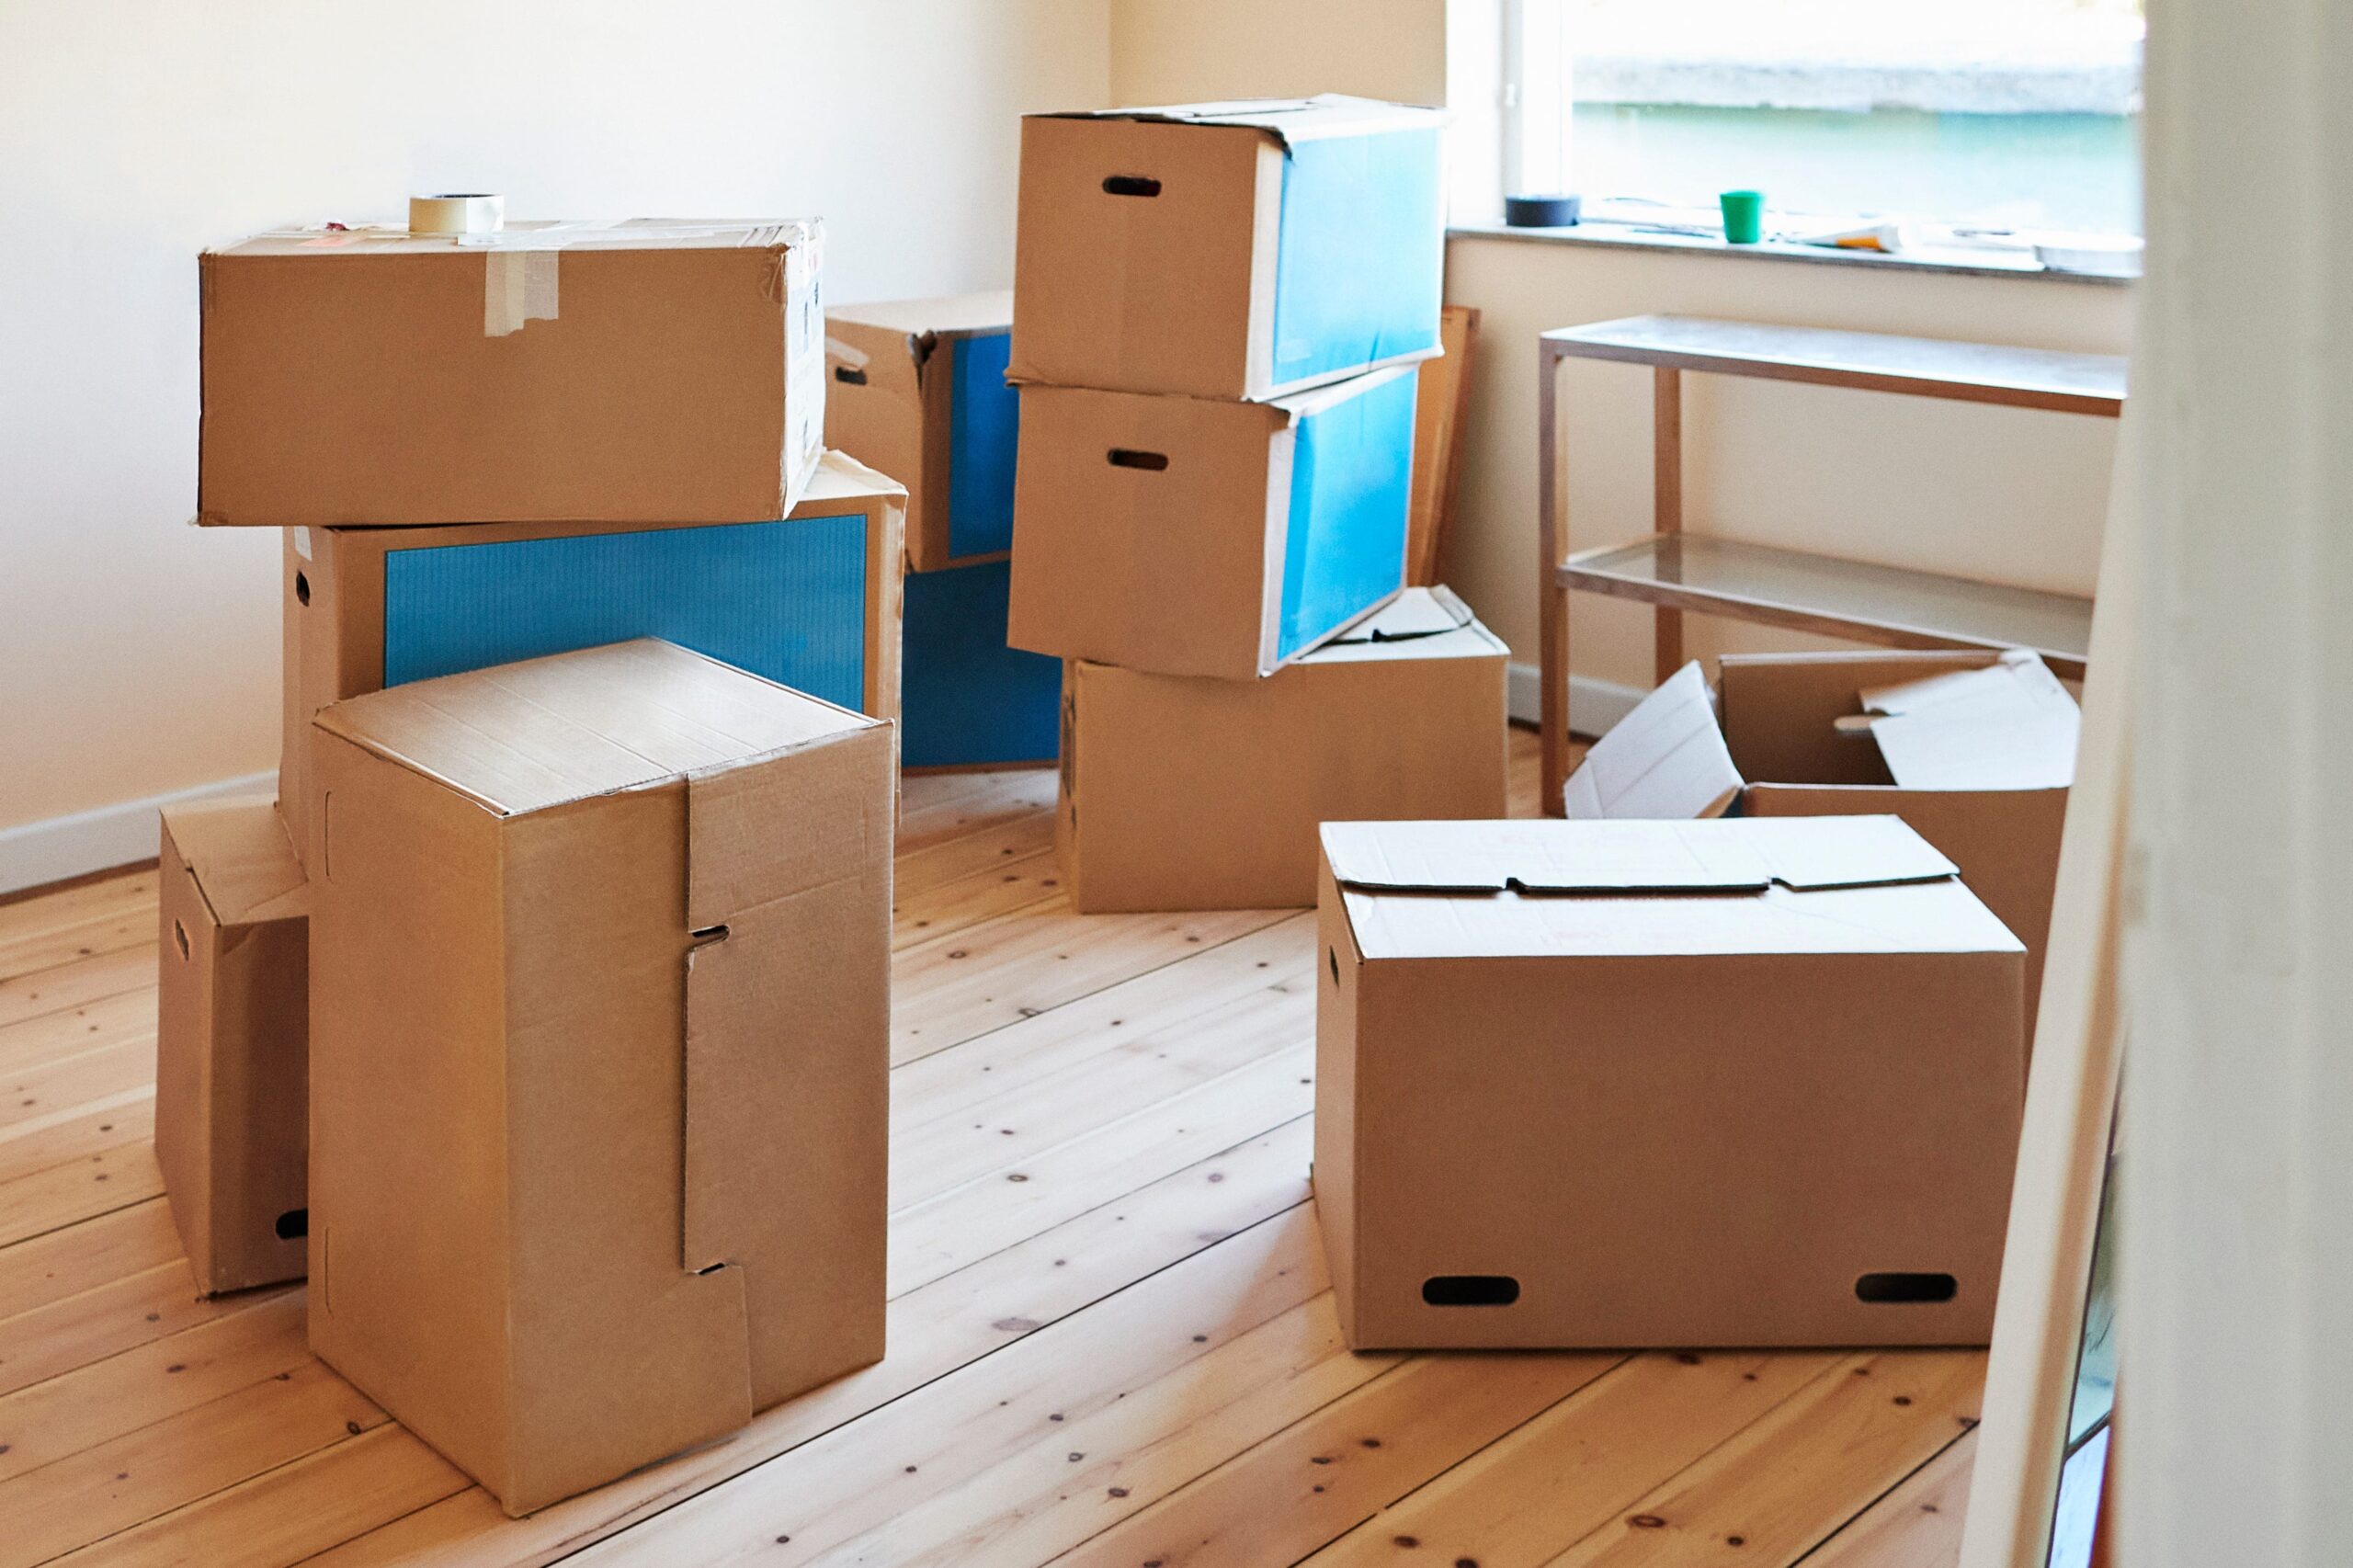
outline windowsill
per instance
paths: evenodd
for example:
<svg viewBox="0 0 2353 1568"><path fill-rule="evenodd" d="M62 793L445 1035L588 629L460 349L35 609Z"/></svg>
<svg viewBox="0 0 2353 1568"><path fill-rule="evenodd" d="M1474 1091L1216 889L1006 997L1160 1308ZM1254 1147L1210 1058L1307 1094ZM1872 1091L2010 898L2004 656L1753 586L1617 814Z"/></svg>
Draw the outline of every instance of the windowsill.
<svg viewBox="0 0 2353 1568"><path fill-rule="evenodd" d="M1893 254L1766 240L1754 244L1730 245L1718 237L1645 231L1602 222L1591 222L1567 228L1518 228L1496 222L1459 222L1449 225L1449 236L1756 258L1809 264L1932 272L1951 275L2050 280L2065 283L2118 286L2137 281L2131 278L2053 270L2042 267L2030 256L1974 248L1919 249Z"/></svg>

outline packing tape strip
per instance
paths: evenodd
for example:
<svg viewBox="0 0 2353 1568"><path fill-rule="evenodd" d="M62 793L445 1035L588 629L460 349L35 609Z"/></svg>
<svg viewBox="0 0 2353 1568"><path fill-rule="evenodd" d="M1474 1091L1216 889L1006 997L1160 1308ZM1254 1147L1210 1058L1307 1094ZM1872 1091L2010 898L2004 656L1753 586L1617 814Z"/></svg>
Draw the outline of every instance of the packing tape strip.
<svg viewBox="0 0 2353 1568"><path fill-rule="evenodd" d="M504 221L504 199L502 195L475 193L414 196L409 200L408 232L418 234L462 234L493 233L502 228Z"/></svg>
<svg viewBox="0 0 2353 1568"><path fill-rule="evenodd" d="M558 251L551 248L517 249L492 249L485 254L484 335L502 336L516 333L529 320L557 320L559 298Z"/></svg>

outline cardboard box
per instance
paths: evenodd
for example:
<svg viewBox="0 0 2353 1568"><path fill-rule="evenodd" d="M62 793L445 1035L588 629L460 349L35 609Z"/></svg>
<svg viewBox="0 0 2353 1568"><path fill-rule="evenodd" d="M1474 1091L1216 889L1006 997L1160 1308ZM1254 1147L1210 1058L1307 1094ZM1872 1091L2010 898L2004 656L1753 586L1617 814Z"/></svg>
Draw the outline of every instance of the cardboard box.
<svg viewBox="0 0 2353 1568"><path fill-rule="evenodd" d="M312 1348L519 1515L736 1428L758 1410L881 1357L883 1345L892 751L890 727L662 642L642 641L398 687L329 707L316 719L324 827L313 915Z"/></svg>
<svg viewBox="0 0 2353 1568"><path fill-rule="evenodd" d="M930 300L833 309L827 315L827 354L832 378L826 403L826 443L902 481L909 490L907 548L912 569L922 573L1002 558L1011 551L1018 409L1017 393L1006 380L1012 317L1010 290Z"/></svg>
<svg viewBox="0 0 2353 1568"><path fill-rule="evenodd" d="M1323 830L1313 1184L1343 1332L1358 1348L1978 1344L1989 1339L2024 1090L2021 948L1927 842L1892 816L1702 821L1328 824Z"/></svg>
<svg viewBox="0 0 2353 1568"><path fill-rule="evenodd" d="M970 768L1051 762L1058 751L1063 669L1059 661L1006 645L1010 565L1001 562L910 574L905 582L904 639L902 655L901 744L903 765L909 769Z"/></svg>
<svg viewBox="0 0 2353 1568"><path fill-rule="evenodd" d="M1506 688L1508 651L1448 589L1414 589L1347 634L1261 681L1158 676L1080 661L1067 665L1057 842L1062 878L1075 910L1086 912L1305 906L1316 902L1317 826L1325 820L1501 817L1506 809Z"/></svg>
<svg viewBox="0 0 2353 1568"><path fill-rule="evenodd" d="M1030 116L1023 120L1011 376L1018 381L1230 399L1266 399L1438 352L1444 218L1442 115L1435 110L1328 95L1309 98Z"/></svg>
<svg viewBox="0 0 2353 1568"><path fill-rule="evenodd" d="M896 483L831 452L787 520L732 525L530 524L287 531L280 799L306 865L315 849L316 812L308 774L311 716L328 703L405 682L643 636L660 636L781 684L880 719L898 714L904 492Z"/></svg>
<svg viewBox="0 0 2353 1568"><path fill-rule="evenodd" d="M1892 813L1900 816L1959 866L1966 882L2028 948L2025 1017L2031 1039L2052 910L2067 792L2073 778L2080 711L2073 699L2035 654L2022 652L1869 652L1723 657L1720 668L1721 723L1698 665L1688 665L1593 746L1563 790L1570 817L1699 817L1731 810L1755 816Z"/></svg>
<svg viewBox="0 0 2353 1568"><path fill-rule="evenodd" d="M300 1278L305 1269L307 1111L307 888L285 831L266 797L172 807L163 812L159 869L160 919L154 1145L172 1213L199 1290L207 1294Z"/></svg>
<svg viewBox="0 0 2353 1568"><path fill-rule="evenodd" d="M1154 673L1245 679L1272 672L1392 600L1404 586L1416 386L1412 369L1399 367L1268 403L1233 403L1038 386L1025 387L1009 632L1014 646Z"/></svg>
<svg viewBox="0 0 2353 1568"><path fill-rule="evenodd" d="M625 223L517 224L490 235L412 235L398 228L269 233L201 256L202 365L199 523L237 525L401 525L507 521L756 521L783 517L799 498L822 449L824 387L818 225L813 222L692 223L639 220Z"/></svg>

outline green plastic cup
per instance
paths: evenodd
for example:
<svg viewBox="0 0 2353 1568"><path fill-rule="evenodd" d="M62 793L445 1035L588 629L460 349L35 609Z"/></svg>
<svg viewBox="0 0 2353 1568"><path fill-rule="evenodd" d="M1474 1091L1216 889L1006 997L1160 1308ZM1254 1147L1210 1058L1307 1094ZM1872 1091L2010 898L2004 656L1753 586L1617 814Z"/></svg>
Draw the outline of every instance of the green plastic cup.
<svg viewBox="0 0 2353 1568"><path fill-rule="evenodd" d="M1764 196L1757 190L1727 190L1720 195L1725 242L1732 244L1751 244L1760 242Z"/></svg>

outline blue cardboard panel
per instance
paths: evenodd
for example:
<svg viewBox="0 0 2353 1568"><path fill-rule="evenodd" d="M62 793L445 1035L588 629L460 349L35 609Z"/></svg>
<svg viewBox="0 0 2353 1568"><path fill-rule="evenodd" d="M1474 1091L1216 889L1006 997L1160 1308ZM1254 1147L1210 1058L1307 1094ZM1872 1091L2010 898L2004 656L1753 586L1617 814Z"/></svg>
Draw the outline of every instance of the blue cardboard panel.
<svg viewBox="0 0 2353 1568"><path fill-rule="evenodd" d="M384 678L388 686L644 636L657 636L854 710L864 708L867 517L849 515L408 549L389 552L385 562Z"/></svg>
<svg viewBox="0 0 2353 1568"><path fill-rule="evenodd" d="M1009 561L910 574L904 584L904 639L902 654L902 758L906 767L934 767L1047 760L1058 756L1061 664L1055 659L1006 646Z"/></svg>
<svg viewBox="0 0 2353 1568"><path fill-rule="evenodd" d="M1285 160L1274 304L1273 381L1279 387L1438 346L1441 297L1440 131L1419 129L1299 142Z"/></svg>
<svg viewBox="0 0 2353 1568"><path fill-rule="evenodd" d="M1004 380L1009 360L1010 333L954 339L952 349L949 457L949 550L957 557L993 553L1011 549L1017 427L1018 395Z"/></svg>
<svg viewBox="0 0 2353 1568"><path fill-rule="evenodd" d="M1404 578L1417 378L1409 372L1302 419L1296 427L1278 650L1283 659L1312 648L1399 587Z"/></svg>

